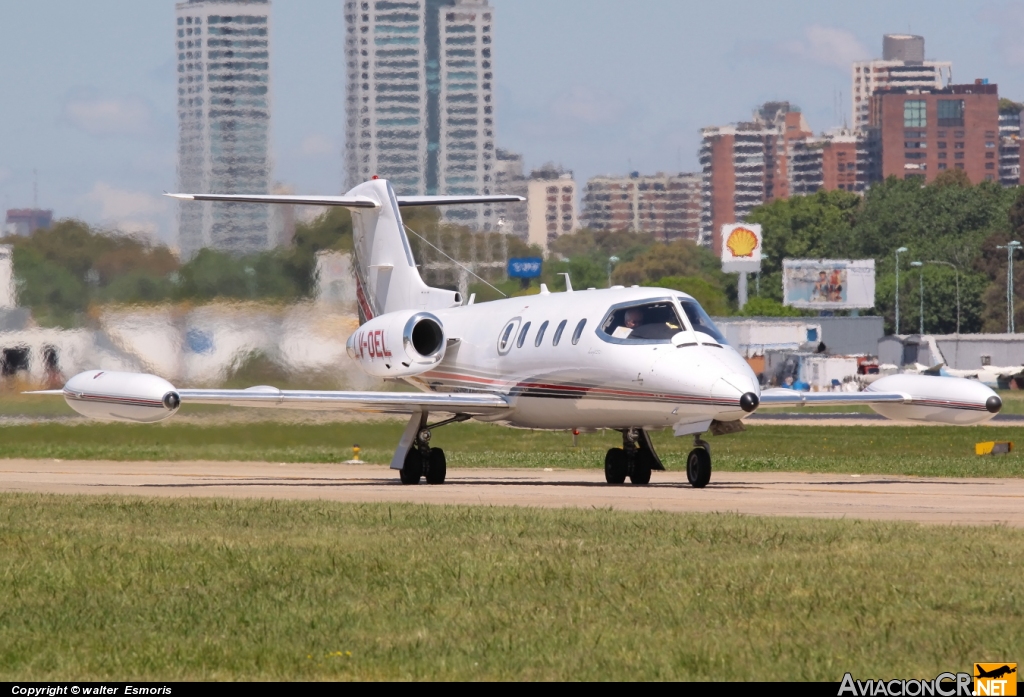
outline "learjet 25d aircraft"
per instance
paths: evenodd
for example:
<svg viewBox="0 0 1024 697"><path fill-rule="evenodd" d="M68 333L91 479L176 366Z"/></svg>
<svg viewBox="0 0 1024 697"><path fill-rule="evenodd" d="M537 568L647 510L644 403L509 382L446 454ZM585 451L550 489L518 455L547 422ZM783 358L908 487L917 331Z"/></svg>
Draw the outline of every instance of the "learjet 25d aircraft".
<svg viewBox="0 0 1024 697"><path fill-rule="evenodd" d="M864 404L891 419L950 424L977 424L991 419L1003 405L993 390L967 378L897 375L881 378L862 393L802 393L784 389L761 390L751 367L726 341L696 299L676 290L638 287L574 291L567 277L567 292L551 293L543 285L540 294L477 304L454 291L428 287L419 275L401 217L402 207L524 201L512 196L442 197L397 197L387 180L375 178L338 197L170 194L179 200L339 206L351 209L360 328L347 340L347 354L365 373L378 378L406 381L422 392L288 391L262 385L244 390L179 389L157 375L92 371L71 378L60 393L78 413L98 420L155 423L173 416L182 405L201 404L316 410L345 410L410 415L390 465L405 484L443 484L447 472L444 451L430 445L434 428L471 419L527 429L567 430L613 429L622 432L622 448L609 449L604 462L607 483L648 484L652 470L664 470L648 434L655 429L672 428L676 436L693 436L694 448L687 457L687 478L695 488L708 485L712 467L710 448L700 435L742 431L742 420L763 405ZM436 423L428 423L430 413L442 415Z"/></svg>

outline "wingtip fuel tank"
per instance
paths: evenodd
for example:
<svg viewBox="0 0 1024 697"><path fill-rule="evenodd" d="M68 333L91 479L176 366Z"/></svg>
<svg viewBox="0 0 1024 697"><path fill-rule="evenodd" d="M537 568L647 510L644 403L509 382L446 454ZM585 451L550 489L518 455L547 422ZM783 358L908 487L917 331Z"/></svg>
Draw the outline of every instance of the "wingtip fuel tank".
<svg viewBox="0 0 1024 697"><path fill-rule="evenodd" d="M171 383L155 375L92 370L74 376L64 386L63 395L68 405L78 413L94 420L139 423L155 423L166 420L176 413L181 402L178 392Z"/></svg>

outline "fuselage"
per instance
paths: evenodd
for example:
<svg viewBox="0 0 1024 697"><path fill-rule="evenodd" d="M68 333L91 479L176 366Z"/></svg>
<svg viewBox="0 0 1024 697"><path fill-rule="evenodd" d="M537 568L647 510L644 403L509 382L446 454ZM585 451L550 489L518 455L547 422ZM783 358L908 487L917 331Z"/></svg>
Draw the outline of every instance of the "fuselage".
<svg viewBox="0 0 1024 697"><path fill-rule="evenodd" d="M513 408L495 417L477 417L519 427L543 429L661 427L706 423L711 420L734 421L748 415L739 403L744 394L760 394L756 377L746 362L718 336L697 331L689 316L697 302L682 292L652 288L615 288L536 295L432 311L442 323L449 344L444 359L435 368L406 380L421 389L434 392L488 392L506 396ZM669 321L647 324L657 338L635 338L643 329L610 328L635 306L655 319ZM676 320L670 318L670 306L675 308Z"/></svg>

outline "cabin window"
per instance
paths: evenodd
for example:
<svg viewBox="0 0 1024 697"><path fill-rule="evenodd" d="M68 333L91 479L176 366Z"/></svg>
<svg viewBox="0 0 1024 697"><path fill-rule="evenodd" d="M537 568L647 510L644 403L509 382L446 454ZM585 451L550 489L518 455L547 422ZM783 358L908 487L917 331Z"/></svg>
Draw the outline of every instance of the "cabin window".
<svg viewBox="0 0 1024 697"><path fill-rule="evenodd" d="M562 320L558 326L555 332L553 340L553 347L558 345L563 332L567 324L567 320Z"/></svg>
<svg viewBox="0 0 1024 697"><path fill-rule="evenodd" d="M549 326L549 322L545 320L540 327L535 341L535 347L539 347L541 344L547 328Z"/></svg>
<svg viewBox="0 0 1024 697"><path fill-rule="evenodd" d="M518 317L508 321L502 330L497 343L497 347L499 355L506 355L511 349L516 336L516 331L519 327L520 321Z"/></svg>
<svg viewBox="0 0 1024 697"><path fill-rule="evenodd" d="M680 297L679 301L694 331L705 335L719 344L723 345L727 344L726 339L697 301L691 298L686 298Z"/></svg>
<svg viewBox="0 0 1024 697"><path fill-rule="evenodd" d="M601 327L601 332L611 339L629 343L654 342L662 343L667 342L676 334L683 330L683 325L671 300L666 299L655 302L646 302L613 307Z"/></svg>
<svg viewBox="0 0 1024 697"><path fill-rule="evenodd" d="M523 326L518 338L517 344L517 348L522 348L531 325L531 322L526 322Z"/></svg>
<svg viewBox="0 0 1024 697"><path fill-rule="evenodd" d="M587 321L585 318L578 323L573 333L572 340L572 345L577 345L579 341Z"/></svg>

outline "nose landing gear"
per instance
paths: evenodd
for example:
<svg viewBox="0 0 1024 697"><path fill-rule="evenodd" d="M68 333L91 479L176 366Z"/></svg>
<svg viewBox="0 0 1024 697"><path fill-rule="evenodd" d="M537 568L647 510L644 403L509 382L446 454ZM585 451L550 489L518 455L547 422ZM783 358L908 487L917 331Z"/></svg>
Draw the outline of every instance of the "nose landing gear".
<svg viewBox="0 0 1024 697"><path fill-rule="evenodd" d="M623 429L623 447L608 449L605 460L606 482L610 484L623 484L627 476L634 485L649 484L652 470L664 470L664 467L654 450L648 434L640 428Z"/></svg>
<svg viewBox="0 0 1024 697"><path fill-rule="evenodd" d="M709 482L711 477L712 465L710 451L710 445L695 434L694 439L695 448L687 455L687 479L694 488L704 488Z"/></svg>

